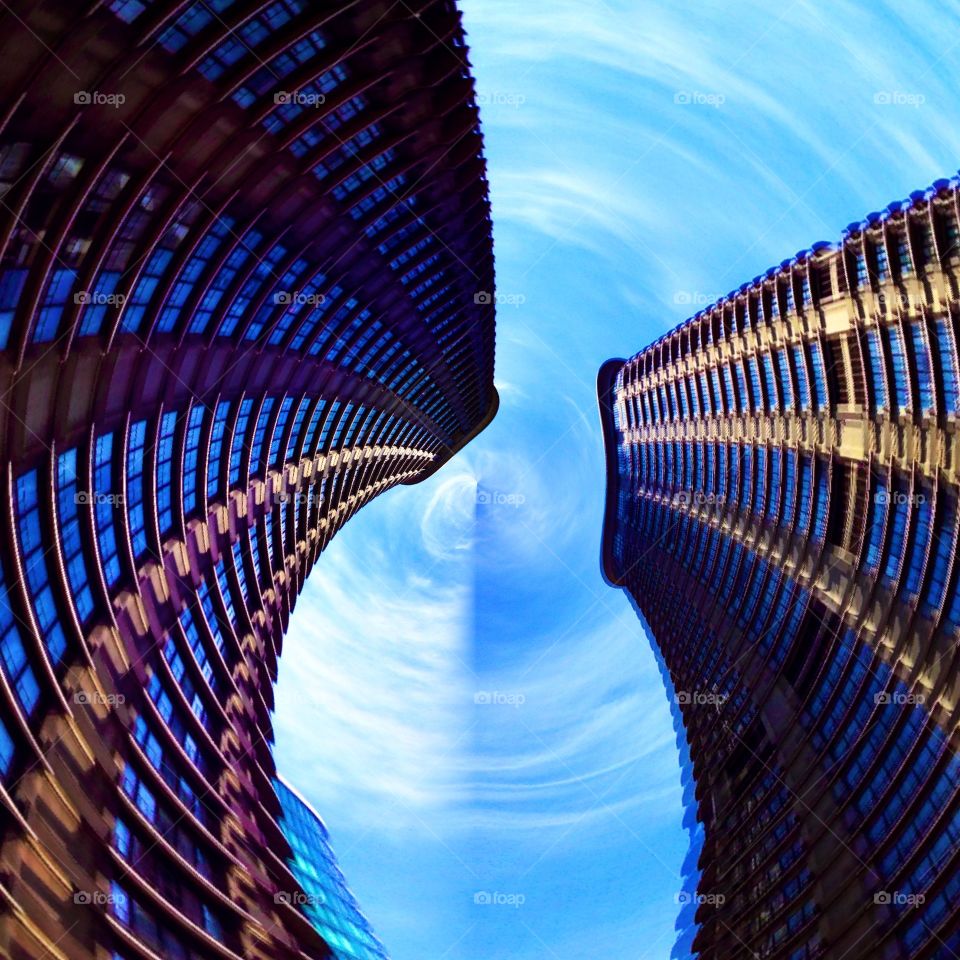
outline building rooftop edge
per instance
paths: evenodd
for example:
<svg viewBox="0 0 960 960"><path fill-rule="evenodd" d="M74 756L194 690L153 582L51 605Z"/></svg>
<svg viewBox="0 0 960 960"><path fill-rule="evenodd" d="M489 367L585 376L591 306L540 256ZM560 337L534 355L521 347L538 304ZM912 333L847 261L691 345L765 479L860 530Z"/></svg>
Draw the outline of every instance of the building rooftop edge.
<svg viewBox="0 0 960 960"><path fill-rule="evenodd" d="M718 307L784 273L796 264L822 256L827 256L840 250L848 240L883 224L906 212L927 206L937 197L944 198L960 190L960 170L954 177L937 179L926 190L916 190L902 201L893 201L883 210L867 214L862 221L849 223L841 232L839 242L820 241L784 260L724 295L678 323L649 343L629 359L635 359L668 339L690 324L702 318Z"/></svg>

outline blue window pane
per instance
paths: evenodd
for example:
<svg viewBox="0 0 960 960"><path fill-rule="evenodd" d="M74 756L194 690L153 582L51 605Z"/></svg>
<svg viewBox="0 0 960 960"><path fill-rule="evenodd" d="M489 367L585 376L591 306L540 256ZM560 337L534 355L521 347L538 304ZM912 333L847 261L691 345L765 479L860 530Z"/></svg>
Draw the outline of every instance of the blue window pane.
<svg viewBox="0 0 960 960"><path fill-rule="evenodd" d="M144 499L144 464L147 422L142 420L131 424L128 437L127 464L127 510L130 535L135 561L139 559L148 548Z"/></svg>
<svg viewBox="0 0 960 960"><path fill-rule="evenodd" d="M943 392L943 410L945 414L957 414L960 410L960 381L957 370L954 340L948 319L941 318L936 321L936 341Z"/></svg>
<svg viewBox="0 0 960 960"><path fill-rule="evenodd" d="M49 579L41 529L37 470L33 470L17 478L16 493L18 523L24 567L29 591L41 634L51 659L55 664L60 662L66 651L66 638L62 629Z"/></svg>
<svg viewBox="0 0 960 960"><path fill-rule="evenodd" d="M79 503L89 501L89 497L79 489L77 478L77 453L75 449L59 455L57 465L57 498L63 555L74 604L81 625L86 624L94 610L94 603L88 581L86 564L83 554L79 512Z"/></svg>
<svg viewBox="0 0 960 960"><path fill-rule="evenodd" d="M114 487L112 466L113 434L105 434L97 438L95 448L94 477L94 498L100 561L106 583L110 588L114 587L119 579L121 571L118 553L114 515L116 507L122 499Z"/></svg>
<svg viewBox="0 0 960 960"><path fill-rule="evenodd" d="M230 409L230 401L221 401L218 405L215 412L209 447L207 469L207 495L211 498L215 497L219 491L220 483L220 470L223 448L223 440L226 429L226 424Z"/></svg>
<svg viewBox="0 0 960 960"><path fill-rule="evenodd" d="M0 271L0 349L6 349L8 345L15 314L28 272L25 268L17 269L6 268Z"/></svg>

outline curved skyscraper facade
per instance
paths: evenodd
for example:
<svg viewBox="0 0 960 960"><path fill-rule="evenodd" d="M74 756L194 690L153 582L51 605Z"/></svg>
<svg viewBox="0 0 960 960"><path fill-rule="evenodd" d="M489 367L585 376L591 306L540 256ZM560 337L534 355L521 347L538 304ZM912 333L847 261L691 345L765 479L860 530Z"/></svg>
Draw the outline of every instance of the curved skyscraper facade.
<svg viewBox="0 0 960 960"><path fill-rule="evenodd" d="M277 780L275 786L281 807L280 826L291 847L290 867L302 890L303 911L328 943L336 960L389 960L386 950L373 933L372 927L364 916L340 869L324 822L308 803L284 781ZM292 895L281 893L277 897L283 899Z"/></svg>
<svg viewBox="0 0 960 960"><path fill-rule="evenodd" d="M390 487L427 477L490 421L496 409L491 229L481 137L460 17L451 0L332 2L301 0L11 0L0 11L0 443L4 490L0 518L0 955L17 960L45 957L75 960L288 960L331 956L330 947L302 910L273 782L270 709L282 639L304 581L330 538L363 504Z"/></svg>
<svg viewBox="0 0 960 960"><path fill-rule="evenodd" d="M960 682L960 564L957 560L960 385L956 337L960 320L960 213L957 181L943 181L849 227L838 244L817 244L718 301L631 358L604 364L598 381L608 480L602 559L605 576L632 595L664 659L683 720L693 767L691 799L703 828L696 889L678 898L693 905L675 957L864 960L947 960L960 954L960 773L956 728Z"/></svg>

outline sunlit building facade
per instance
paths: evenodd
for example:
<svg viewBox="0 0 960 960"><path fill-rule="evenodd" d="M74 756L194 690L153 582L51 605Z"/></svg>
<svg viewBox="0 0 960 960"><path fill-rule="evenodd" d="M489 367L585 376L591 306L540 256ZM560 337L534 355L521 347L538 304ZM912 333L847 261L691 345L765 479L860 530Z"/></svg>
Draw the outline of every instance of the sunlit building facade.
<svg viewBox="0 0 960 960"><path fill-rule="evenodd" d="M493 417L494 281L487 185L476 106L459 15L451 1L318 3L305 0L12 0L0 9L0 453L4 490L0 515L0 955L15 960L212 960L288 960L342 955L301 908L293 853L280 827L271 745L272 689L283 637L304 581L330 538L363 504L396 484L417 482L438 468Z"/></svg>
<svg viewBox="0 0 960 960"><path fill-rule="evenodd" d="M957 350L960 269L958 183L943 181L848 228L839 244L817 244L711 305L629 360L605 363L598 381L608 480L602 559L606 579L629 592L663 656L683 721L693 767L691 799L701 825L695 888L680 898L689 917L675 950L675 957L888 960L960 956L960 766L956 731L960 677L960 565L957 561L960 383Z"/></svg>
<svg viewBox="0 0 960 960"><path fill-rule="evenodd" d="M302 897L302 910L330 947L336 960L388 960L388 955L363 914L341 871L331 844L326 826L310 805L284 781L277 780L275 787L281 806L280 826L291 848L289 866L301 889L293 894L278 893L280 900L287 896Z"/></svg>

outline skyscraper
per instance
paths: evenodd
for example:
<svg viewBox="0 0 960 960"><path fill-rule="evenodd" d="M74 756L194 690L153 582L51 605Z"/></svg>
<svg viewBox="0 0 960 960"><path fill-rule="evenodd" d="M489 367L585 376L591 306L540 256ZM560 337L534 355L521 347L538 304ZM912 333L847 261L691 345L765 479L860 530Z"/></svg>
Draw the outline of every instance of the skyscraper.
<svg viewBox="0 0 960 960"><path fill-rule="evenodd" d="M337 960L388 960L387 952L374 935L371 926L362 913L338 865L325 823L297 792L281 780L277 780L274 785L281 805L280 826L291 847L290 867L302 890L304 912L330 946ZM282 900L292 895L282 892L276 895Z"/></svg>
<svg viewBox="0 0 960 960"><path fill-rule="evenodd" d="M686 881L678 880L682 932L675 957L730 958L951 958L960 954L960 771L956 730L960 677L960 562L956 561L960 393L957 345L960 270L958 181L943 181L847 228L839 244L817 244L711 305L627 361L609 361L600 371L598 388L607 462L607 493L602 554L605 577L632 596L666 665L683 722L693 773L687 792L700 823Z"/></svg>
<svg viewBox="0 0 960 960"><path fill-rule="evenodd" d="M289 892L298 890L273 784L271 694L283 637L305 578L335 531L380 491L426 477L488 423L496 409L491 231L481 137L459 14L451 1L331 3L302 0L13 0L0 8L0 443L4 488L0 543L0 953L14 960L176 958L279 960L330 955L328 946Z"/></svg>

